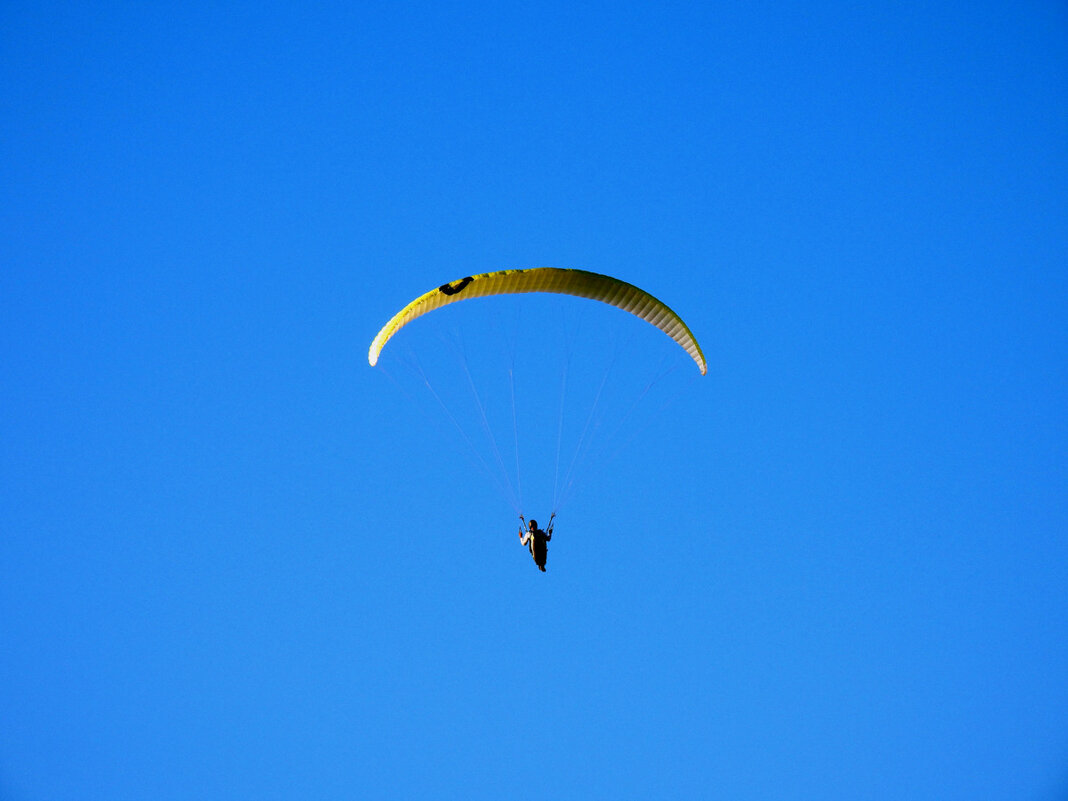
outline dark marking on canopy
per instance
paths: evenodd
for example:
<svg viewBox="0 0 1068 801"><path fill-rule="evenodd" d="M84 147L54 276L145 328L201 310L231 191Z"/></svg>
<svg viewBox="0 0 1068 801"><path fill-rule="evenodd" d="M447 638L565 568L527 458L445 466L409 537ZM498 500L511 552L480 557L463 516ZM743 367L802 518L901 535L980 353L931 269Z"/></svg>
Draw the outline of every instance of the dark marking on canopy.
<svg viewBox="0 0 1068 801"><path fill-rule="evenodd" d="M453 295L457 294L467 287L468 284L474 280L473 277L468 276L458 281L455 285L445 284L439 287L439 291L447 295Z"/></svg>

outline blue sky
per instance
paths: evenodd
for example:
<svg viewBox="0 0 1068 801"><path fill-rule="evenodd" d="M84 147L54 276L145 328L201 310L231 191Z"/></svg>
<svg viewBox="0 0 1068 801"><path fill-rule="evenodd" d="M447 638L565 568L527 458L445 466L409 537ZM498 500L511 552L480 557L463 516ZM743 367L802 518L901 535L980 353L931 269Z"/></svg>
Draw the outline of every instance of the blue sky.
<svg viewBox="0 0 1068 801"><path fill-rule="evenodd" d="M0 12L0 753L0 799L431 798L1056 799L1068 792L1068 15L1062 3L556 4L11 4ZM644 407L562 508L544 576L515 540L515 512L427 393L409 392L410 363L461 337L473 374L493 363L480 330L507 328L518 347L564 335L594 366L604 352L651 375L676 355L672 342L621 313L535 297L513 306L482 301L405 329L372 370L365 352L378 327L415 295L471 273L527 266L577 267L622 277L664 299L689 322L709 360L703 379L682 357L659 406ZM524 511L545 520L560 375L558 364L523 367L523 419ZM605 408L625 409L635 390L612 386ZM433 385L452 392L467 379L446 369ZM571 422L584 414L579 389L564 402Z"/></svg>

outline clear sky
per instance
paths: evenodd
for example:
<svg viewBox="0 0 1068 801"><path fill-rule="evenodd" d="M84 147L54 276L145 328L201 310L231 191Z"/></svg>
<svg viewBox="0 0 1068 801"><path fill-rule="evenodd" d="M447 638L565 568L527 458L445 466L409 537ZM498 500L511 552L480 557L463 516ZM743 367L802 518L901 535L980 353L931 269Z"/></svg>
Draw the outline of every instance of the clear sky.
<svg viewBox="0 0 1068 801"><path fill-rule="evenodd" d="M1068 785L1068 8L1037 0L1013 3L3 3L0 29L0 797L4 799L381 798L1065 799ZM671 341L618 311L539 297L509 308L485 301L404 330L372 369L365 352L378 327L415 295L474 272L533 266L577 267L618 276L661 297L686 319L709 357L706 378L682 358L668 408L647 409L561 510L544 575L515 540L516 513L427 393L408 392L409 366L436 345L486 343L477 325L505 328L499 343L587 343L585 320L597 318L619 363L678 358ZM523 510L545 521L555 436L523 418ZM555 413L560 372L523 368L521 396ZM466 386L457 371L434 380L443 390Z"/></svg>

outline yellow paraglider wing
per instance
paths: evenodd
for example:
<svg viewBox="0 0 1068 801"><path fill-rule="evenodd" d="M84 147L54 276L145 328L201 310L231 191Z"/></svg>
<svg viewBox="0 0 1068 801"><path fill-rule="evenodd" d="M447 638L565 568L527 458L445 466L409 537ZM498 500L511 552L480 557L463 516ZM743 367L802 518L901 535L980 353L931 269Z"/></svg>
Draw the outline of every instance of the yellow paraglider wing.
<svg viewBox="0 0 1068 801"><path fill-rule="evenodd" d="M545 268L505 270L470 276L439 287L417 298L398 312L377 334L370 347L368 357L370 365L375 365L384 346L398 330L414 319L448 304L471 298L497 295L541 292L572 295L604 302L636 316L660 329L674 340L693 358L703 376L707 369L705 358L694 336L682 319L665 304L640 288L609 276L577 269Z"/></svg>

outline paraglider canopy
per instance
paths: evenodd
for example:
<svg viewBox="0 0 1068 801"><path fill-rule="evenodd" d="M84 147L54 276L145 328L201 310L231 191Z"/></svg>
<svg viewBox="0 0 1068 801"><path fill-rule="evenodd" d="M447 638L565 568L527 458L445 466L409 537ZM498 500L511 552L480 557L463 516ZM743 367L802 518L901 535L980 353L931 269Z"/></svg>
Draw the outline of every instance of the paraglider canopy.
<svg viewBox="0 0 1068 801"><path fill-rule="evenodd" d="M663 331L682 347L696 363L703 376L707 370L705 358L693 334L681 318L664 303L642 289L612 277L579 269L543 268L505 270L470 276L443 285L417 298L402 309L380 330L371 344L368 355L369 364L374 367L383 348L399 329L416 318L446 305L470 298L507 294L532 293L550 293L571 295L600 301L634 315Z"/></svg>

